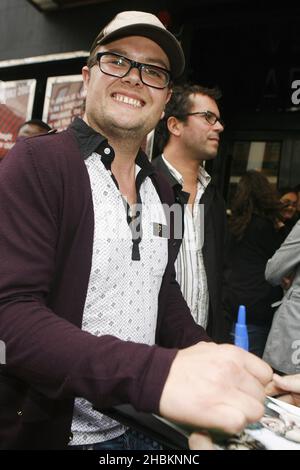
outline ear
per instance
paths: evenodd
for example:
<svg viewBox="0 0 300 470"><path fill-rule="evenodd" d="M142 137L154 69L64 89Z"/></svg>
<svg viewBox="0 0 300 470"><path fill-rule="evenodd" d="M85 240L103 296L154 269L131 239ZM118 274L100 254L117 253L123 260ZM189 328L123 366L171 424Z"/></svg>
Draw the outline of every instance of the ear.
<svg viewBox="0 0 300 470"><path fill-rule="evenodd" d="M168 118L167 122L167 126L170 133L171 134L175 136L180 136L181 134L182 122L177 119L176 117L172 116Z"/></svg>
<svg viewBox="0 0 300 470"><path fill-rule="evenodd" d="M87 90L90 78L90 69L86 66L85 65L82 69L82 74L84 85L85 90Z"/></svg>

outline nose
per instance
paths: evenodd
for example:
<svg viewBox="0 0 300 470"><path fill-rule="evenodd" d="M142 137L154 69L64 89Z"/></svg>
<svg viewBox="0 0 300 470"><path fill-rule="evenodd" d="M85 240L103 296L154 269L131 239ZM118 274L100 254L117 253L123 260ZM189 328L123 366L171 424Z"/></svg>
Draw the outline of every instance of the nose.
<svg viewBox="0 0 300 470"><path fill-rule="evenodd" d="M143 86L143 83L141 79L141 74L140 70L136 67L132 67L125 76L120 79L124 82L125 82L129 83L134 86Z"/></svg>
<svg viewBox="0 0 300 470"><path fill-rule="evenodd" d="M223 132L224 130L224 126L218 121L217 120L214 126L214 129L219 133Z"/></svg>

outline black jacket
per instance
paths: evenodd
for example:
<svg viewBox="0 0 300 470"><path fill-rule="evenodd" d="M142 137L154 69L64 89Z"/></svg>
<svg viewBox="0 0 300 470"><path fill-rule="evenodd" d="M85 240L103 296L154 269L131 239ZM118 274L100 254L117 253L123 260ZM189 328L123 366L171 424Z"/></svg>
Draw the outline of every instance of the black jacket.
<svg viewBox="0 0 300 470"><path fill-rule="evenodd" d="M209 315L207 331L210 336L217 342L222 342L225 337L225 328L223 315L221 306L223 269L226 242L227 238L227 225L225 205L222 197L216 187L210 182L201 198L200 203L204 205L204 235L203 256L207 279L209 294ZM189 194L183 191L182 187L169 171L160 155L152 161L153 166L160 172L164 174L173 189L176 201L184 205L188 203Z"/></svg>
<svg viewBox="0 0 300 470"><path fill-rule="evenodd" d="M224 299L224 307L232 323L236 320L239 304L245 305L247 310L247 324L270 326L275 310L271 305L282 298L282 290L280 286L273 286L266 281L265 276L266 263L280 246L284 239L286 234L285 230L276 230L271 221L255 214L254 213L249 223L241 240L237 240L233 235L230 236L229 247L226 259L226 264L225 283L223 291Z"/></svg>

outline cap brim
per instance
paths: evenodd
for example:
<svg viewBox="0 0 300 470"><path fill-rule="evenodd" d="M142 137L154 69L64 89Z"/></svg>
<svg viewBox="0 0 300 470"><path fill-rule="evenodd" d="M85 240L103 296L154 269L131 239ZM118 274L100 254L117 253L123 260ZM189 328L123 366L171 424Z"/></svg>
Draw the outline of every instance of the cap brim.
<svg viewBox="0 0 300 470"><path fill-rule="evenodd" d="M158 44L165 52L170 62L171 73L173 78L177 78L183 73L185 65L185 58L181 46L175 37L169 31L153 25L145 24L133 24L121 28L108 34L101 39L95 41L93 48L98 44L106 44L123 37L135 35L149 38Z"/></svg>

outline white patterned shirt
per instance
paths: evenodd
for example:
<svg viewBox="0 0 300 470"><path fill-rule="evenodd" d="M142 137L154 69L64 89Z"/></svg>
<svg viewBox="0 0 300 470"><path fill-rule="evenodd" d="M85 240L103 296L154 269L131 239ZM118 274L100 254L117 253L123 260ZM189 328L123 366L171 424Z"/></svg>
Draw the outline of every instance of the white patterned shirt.
<svg viewBox="0 0 300 470"><path fill-rule="evenodd" d="M204 207L200 204L200 200L211 179L203 167L199 167L197 190L194 205L189 204L185 207L184 218L184 235L180 251L175 263L176 273L176 278L180 286L183 295L191 311L193 317L196 322L204 328L206 328L208 323L209 297L206 272L205 270L202 251L204 240ZM172 175L183 188L184 183L182 175L169 163L162 154L163 160Z"/></svg>
<svg viewBox="0 0 300 470"><path fill-rule="evenodd" d="M139 245L140 261L132 260L132 233L126 219L126 214L123 197L113 180L110 173L105 167L98 153L93 152L85 161L91 183L95 224L91 270L83 317L82 329L97 336L106 335L113 335L125 341L132 341L151 345L155 343L159 291L168 258L168 240L154 235L153 223L166 225L166 217L159 197L149 177L144 180L139 190L142 203L142 239ZM92 404L80 397L75 400L72 428L73 438L70 445L90 444L113 439L125 432L124 426L92 409ZM103 150L106 155L113 151L108 144ZM110 361L109 357L100 357L100 361ZM136 165L136 176L141 168Z"/></svg>

